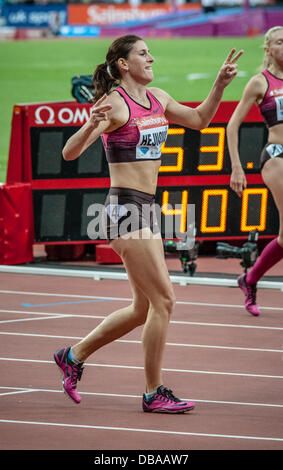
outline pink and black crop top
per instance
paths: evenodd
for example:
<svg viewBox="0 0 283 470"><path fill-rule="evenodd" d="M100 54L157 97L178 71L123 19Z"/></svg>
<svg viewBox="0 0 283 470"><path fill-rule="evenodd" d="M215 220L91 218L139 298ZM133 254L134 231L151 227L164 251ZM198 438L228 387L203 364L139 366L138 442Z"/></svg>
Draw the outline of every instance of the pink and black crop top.
<svg viewBox="0 0 283 470"><path fill-rule="evenodd" d="M267 126L271 127L278 124L283 123L283 79L278 78L272 75L269 71L265 70L261 73L265 76L268 84L268 87L262 102L259 106L260 111Z"/></svg>
<svg viewBox="0 0 283 470"><path fill-rule="evenodd" d="M123 88L119 86L115 90L124 98L129 110L129 118L126 124L114 131L107 134L102 134L102 139L108 163L117 163L156 160L161 159L161 146L166 141L168 130L168 122L164 114L164 109L158 100L148 90L146 91L150 106L149 108L144 107L133 100L126 92Z"/></svg>

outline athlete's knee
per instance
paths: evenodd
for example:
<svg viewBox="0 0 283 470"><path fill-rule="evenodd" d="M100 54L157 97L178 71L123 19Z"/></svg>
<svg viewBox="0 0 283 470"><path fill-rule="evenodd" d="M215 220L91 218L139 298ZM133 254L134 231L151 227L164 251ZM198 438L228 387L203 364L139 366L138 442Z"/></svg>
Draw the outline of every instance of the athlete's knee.
<svg viewBox="0 0 283 470"><path fill-rule="evenodd" d="M137 326L143 325L146 321L148 313L149 307L149 301L146 300L140 301L133 300L133 310L136 321Z"/></svg>
<svg viewBox="0 0 283 470"><path fill-rule="evenodd" d="M283 248L283 216L281 212L280 214L280 218L279 231L277 240L279 245Z"/></svg>
<svg viewBox="0 0 283 470"><path fill-rule="evenodd" d="M281 232L279 232L278 240L278 244L283 248L283 231Z"/></svg>
<svg viewBox="0 0 283 470"><path fill-rule="evenodd" d="M176 298L174 292L170 292L169 297L168 295L168 300L167 307L169 315L171 315L173 313L175 306L176 302Z"/></svg>
<svg viewBox="0 0 283 470"><path fill-rule="evenodd" d="M173 291L169 290L164 293L160 295L159 300L155 306L156 310L169 316L173 313L176 301L176 299Z"/></svg>

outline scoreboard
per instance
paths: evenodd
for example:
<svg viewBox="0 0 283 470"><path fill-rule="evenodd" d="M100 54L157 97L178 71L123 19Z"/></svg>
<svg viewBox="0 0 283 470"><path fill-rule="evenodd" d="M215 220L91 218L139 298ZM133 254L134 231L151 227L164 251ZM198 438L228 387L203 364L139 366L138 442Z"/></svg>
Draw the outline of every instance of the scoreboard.
<svg viewBox="0 0 283 470"><path fill-rule="evenodd" d="M162 147L162 162L159 172L156 201L162 208L161 215L161 234L165 236L164 227L170 218L180 234L186 233L187 207L191 204L195 206L195 227L197 240L213 240L246 239L251 230L258 229L260 238L272 238L278 233L279 224L277 211L271 194L261 178L259 161L261 150L267 141L267 131L257 107L252 108L242 124L239 133L239 145L240 157L247 176L248 186L240 199L229 187L231 170L226 137L226 126L237 104L236 101L223 101L209 127L198 131L186 128L170 123L167 141ZM93 217L88 209L93 204L104 204L110 183L108 168L102 143L100 138L77 159L73 161L63 161L62 150L67 140L88 119L91 105L78 103L74 101L22 104L14 105L7 176L7 183L30 182L32 190L35 243L83 243L94 242L89 238L87 228ZM183 104L195 107L199 102L188 103Z"/></svg>

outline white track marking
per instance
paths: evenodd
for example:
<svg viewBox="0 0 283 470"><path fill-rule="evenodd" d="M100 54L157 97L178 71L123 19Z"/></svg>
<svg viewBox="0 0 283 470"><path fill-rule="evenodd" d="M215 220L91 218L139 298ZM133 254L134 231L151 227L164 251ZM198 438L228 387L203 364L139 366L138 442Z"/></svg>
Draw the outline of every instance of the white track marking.
<svg viewBox="0 0 283 470"><path fill-rule="evenodd" d="M103 426L86 425L65 423L26 421L14 420L0 419L0 422L10 424L36 425L41 426L47 426L72 428L85 429L92 429L114 431L136 432L145 433L162 434L171 435L188 436L203 437L235 439L251 440L270 441L283 442L283 438L272 437L256 436L235 435L202 433L186 432L177 431L161 430L123 427Z"/></svg>
<svg viewBox="0 0 283 470"><path fill-rule="evenodd" d="M184 321L170 320L170 324L190 325L218 327L222 327L243 328L252 329L273 330L277 330L282 331L283 327L260 326L256 325L252 325L234 324L206 322ZM0 313L13 313L27 315L44 315L48 316L49 315L53 317L56 316L56 318L60 317L65 318L65 317L76 318L98 319L102 319L106 318L106 316L86 314L64 314L53 312L23 311L25 310L14 310L0 309ZM4 319L3 323L6 321Z"/></svg>
<svg viewBox="0 0 283 470"><path fill-rule="evenodd" d="M69 316L70 315L53 314L53 317L52 315L44 317L45 316L39 317L28 318L22 319L23 318L11 320L6 320L0 321L0 324L12 323L21 322L33 321L40 320L48 320L52 319L65 318Z"/></svg>
<svg viewBox="0 0 283 470"><path fill-rule="evenodd" d="M191 400L198 403L204 403L225 405L250 406L268 407L275 408L283 408L283 404L273 404L250 402L238 402L232 401L214 400L210 400L200 399L192 397L189 398L181 397L182 400L187 401ZM7 390L15 391L14 394L20 393L22 390L23 393L28 392L34 393L38 392L47 393L63 393L62 389L58 390L48 389L32 388L14 387L10 387L0 386L0 389ZM90 396L96 396L116 398L123 398L127 399L129 398L136 399L140 399L141 395L118 394L101 392L80 392L81 395ZM10 393L2 393L0 396L8 395Z"/></svg>
<svg viewBox="0 0 283 470"><path fill-rule="evenodd" d="M0 290L0 294L19 295L37 296L56 297L78 298L87 299L102 299L100 300L106 299L126 301L130 301L133 299L131 298L116 297L104 296L95 296L83 295L75 294L53 293L36 292L30 291L18 291L4 290Z"/></svg>
<svg viewBox="0 0 283 470"><path fill-rule="evenodd" d="M0 290L0 293L12 295L27 295L40 296L63 297L71 298L94 299L99 299L103 300L107 299L117 301L132 301L132 298L117 297L105 296L91 296L83 295L50 293L34 292L24 291L20 291ZM243 305L233 304L224 304L201 302L181 301L177 301L176 304L184 305L207 306L213 307L234 308L244 309ZM261 310L278 310L283 311L283 307L268 307L261 306Z"/></svg>
<svg viewBox="0 0 283 470"><path fill-rule="evenodd" d="M12 391L4 393L0 393L0 397L14 395L29 393L33 392L33 390L27 389L25 390L20 390L12 392ZM5 387L0 387L0 388L4 388Z"/></svg>
<svg viewBox="0 0 283 470"><path fill-rule="evenodd" d="M219 349L230 350L243 351L262 352L266 352L279 353L283 354L283 348L279 349L269 349L257 348L237 347L229 346L207 345L204 344L202 345L186 343L175 343L167 342L166 344L167 346L178 347L199 348L208 349ZM0 335L20 336L29 337L47 338L73 340L79 341L83 339L83 337L67 336L56 335L40 334L25 333L15 332L1 332L0 330ZM118 339L113 342L117 342L129 344L142 344L142 340L134 340Z"/></svg>
<svg viewBox="0 0 283 470"><path fill-rule="evenodd" d="M216 438L239 439L274 441L283 442L283 438L275 437L255 436L220 434L197 433L191 432L164 431L162 430L118 427L82 425L77 424L12 420L1 419L0 422L10 424L37 425L45 426L68 427L86 429L93 429L132 432L154 433ZM71 317L82 318L105 318L105 316L81 315L77 315L36 312L32 311L28 312L19 310L0 310L0 312L24 314L38 316L28 319L19 319L6 322L41 320L42 319L54 319ZM170 369L163 368L164 371L174 372L221 375L262 378L282 379L283 376L277 376L253 374L247 374L228 372L222 372ZM123 301L131 301L131 298L87 296L63 294L54 294L7 291L2 290L0 293L49 296L56 297L81 298L94 299L105 299ZM177 321L173 320L171 323L179 324L241 328L246 328L274 330L283 330L283 328L263 326L196 322ZM63 391L12 387L0 387L7 392L0 393L0 397L6 397L13 394L21 394L38 392L61 393ZM195 345L189 344L167 343L168 345L173 346L226 349L271 352L278 352L282 353L282 350L261 349L218 346ZM283 408L283 405L255 403L234 402L211 400L199 400L196 398L189 398L200 403L211 403L218 404ZM177 304L229 308L243 309L243 305L215 304L196 302L177 301ZM140 398L140 395L125 395L98 393L80 392L85 395L90 395L129 398ZM87 366L132 369L136 369L143 370L143 367L135 366L107 365L103 364L87 364ZM46 361L22 359L0 358L3 361L14 361L36 363L54 364L54 361ZM37 335L16 333L17 335L51 337L58 338L54 335ZM279 311L283 309L279 307L261 307L262 309ZM119 342L140 343L140 341L118 340ZM14 335L15 333L3 332L1 334Z"/></svg>
<svg viewBox="0 0 283 470"><path fill-rule="evenodd" d="M32 274L37 276L41 275L46 276L57 276L79 278L89 278L95 281L99 281L109 279L113 281L118 280L128 280L127 272L123 271L111 271L103 269L99 270L92 270L61 268L44 268L20 266L8 266L0 265L0 272L5 273ZM179 284L180 286L195 285L209 286L228 287L238 287L237 280L230 278L204 277L192 276L174 275L169 273L172 284ZM277 289L283 291L283 282L277 282L260 280L257 287L262 288Z"/></svg>
<svg viewBox="0 0 283 470"><path fill-rule="evenodd" d="M162 370L167 372L186 373L198 374L219 375L226 376L245 377L256 378L279 379L283 379L283 376L270 375L262 374L240 373L231 372L211 371L195 370L185 369L181 369L163 368ZM140 370L144 370L143 366L131 366L112 364L105 364L91 363L87 363L87 367L100 367L111 368ZM23 362L27 363L48 364L54 364L54 361L44 360L38 360L30 359L16 358L0 357L0 361Z"/></svg>

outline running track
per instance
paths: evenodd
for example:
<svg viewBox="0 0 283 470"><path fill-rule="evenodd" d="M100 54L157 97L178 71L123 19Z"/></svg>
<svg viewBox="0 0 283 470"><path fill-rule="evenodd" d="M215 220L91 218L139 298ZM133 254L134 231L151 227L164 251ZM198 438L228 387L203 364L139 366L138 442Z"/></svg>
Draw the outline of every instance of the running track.
<svg viewBox="0 0 283 470"><path fill-rule="evenodd" d="M127 281L95 280L87 278L0 273L0 333L1 339L0 430L2 450L114 450L154 450L283 450L283 291L260 288L258 297L263 314L258 318L249 317L242 305L242 294L238 289L230 287L196 286L174 286L177 298L177 305L170 325L163 367L165 382L180 398L196 401L196 407L192 412L182 415L148 414L142 412L141 395L144 390L143 360L140 328L100 350L90 357L78 388L82 396L81 405L74 405L63 393L57 367L53 363L53 352L62 346L72 344L83 337L111 312L128 304L131 296Z"/></svg>

